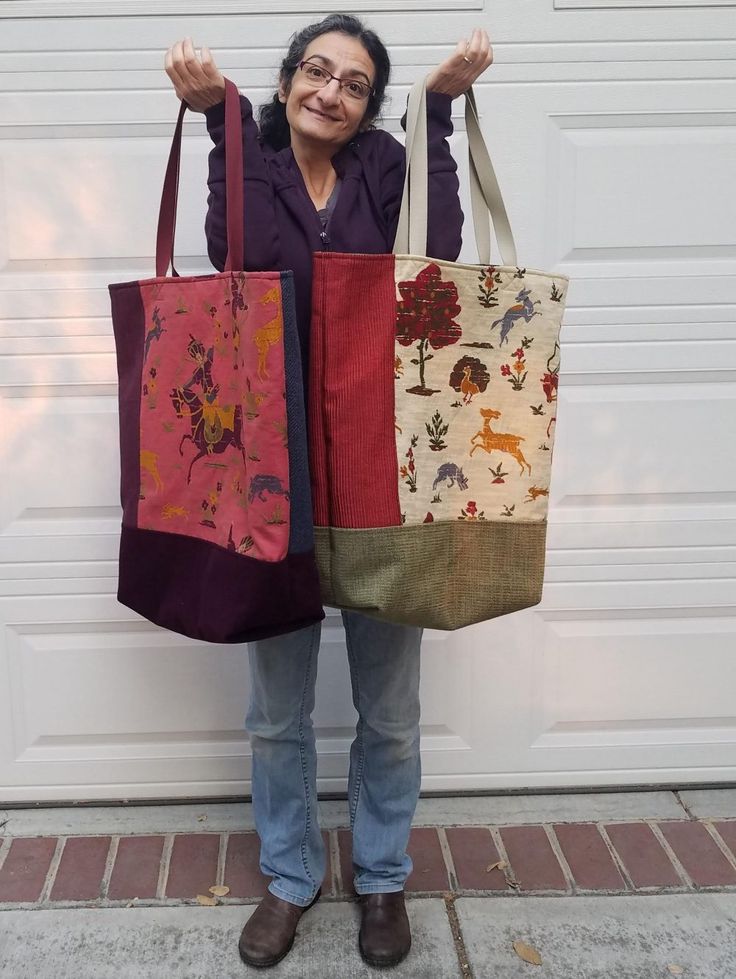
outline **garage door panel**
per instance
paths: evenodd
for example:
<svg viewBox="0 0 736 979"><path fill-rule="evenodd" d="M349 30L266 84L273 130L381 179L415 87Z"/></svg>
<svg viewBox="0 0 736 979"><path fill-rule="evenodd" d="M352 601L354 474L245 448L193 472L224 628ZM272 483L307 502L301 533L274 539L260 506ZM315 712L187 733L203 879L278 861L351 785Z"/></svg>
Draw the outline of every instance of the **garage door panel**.
<svg viewBox="0 0 736 979"><path fill-rule="evenodd" d="M699 247L732 249L735 208L733 197L722 192L736 166L736 129L728 118L720 120L722 125L715 125L709 112L679 118L668 113L642 124L633 115L630 120L587 117L584 128L563 131L564 168L562 209L569 216L573 259L579 249L609 249L612 258L619 250L623 259L634 252L645 258L648 249L669 248L675 242L680 249L691 249L695 258Z"/></svg>
<svg viewBox="0 0 736 979"><path fill-rule="evenodd" d="M171 141L158 138L114 139L81 138L57 139L30 139L1 143L3 206L12 235L8 235L6 262L40 262L64 259L127 259L153 256L164 169ZM202 206L206 198L206 157L211 142L203 135L184 141L179 193L182 200L198 201L200 208L182 207L181 222L177 221L177 251L185 255L207 255L203 231ZM12 289L11 269L3 269L3 283ZM155 274L152 260L147 275Z"/></svg>
<svg viewBox="0 0 736 979"><path fill-rule="evenodd" d="M698 492L733 493L736 485L736 455L730 450L736 438L736 384L718 383L713 385L693 384L653 386L645 391L605 385L582 386L565 390L558 405L559 425L555 450L552 501L563 504L568 493L579 497L614 497L619 494L688 494L696 504Z"/></svg>
<svg viewBox="0 0 736 979"><path fill-rule="evenodd" d="M736 720L732 692L736 683L736 660L727 654L734 648L736 627L730 618L693 616L661 619L654 610L648 618L607 617L604 610L594 622L558 618L548 622L548 641L541 658L543 699L538 710L539 734L533 746L563 747L585 744L589 736L597 747L628 743L657 744L678 744L682 738L693 740L715 726L728 729L732 743L736 740Z"/></svg>
<svg viewBox="0 0 736 979"><path fill-rule="evenodd" d="M180 778L185 767L198 757L201 774L205 763L226 772L229 755L238 759L229 774L242 777L245 736L242 726L248 687L245 647L199 644L154 627L121 608L109 593L96 596L79 595L69 600L70 609L112 611L117 620L92 619L63 621L59 600L49 600L46 623L22 621L22 611L31 609L29 599L3 602L4 613L13 621L5 623L12 724L6 766L25 784L62 783L70 776L93 782L126 782L134 771L142 780L166 778L166 764L175 763L168 776ZM204 690L191 679L209 678Z"/></svg>
<svg viewBox="0 0 736 979"><path fill-rule="evenodd" d="M522 23L516 3L438 2L417 35L415 3L373 12L367 21L390 45L395 69L382 125L397 134L409 83L449 54L458 29L488 22L497 58L477 87L478 108L512 224L521 264L570 275L558 403L544 408L557 422L550 504L546 581L540 606L453 633L426 632L422 660L423 788L457 790L647 784L736 778L733 652L736 615L736 383L734 197L727 193L736 160L733 66L736 50L730 8L655 8L626 0L641 9L566 9L533 0ZM111 3L80 0L44 17L43 3L18 0L0 8L0 467L0 797L12 801L241 795L250 788L250 751L243 725L250 690L245 648L196 643L151 625L115 601L120 514L116 380L108 285L153 274L156 220L177 103L162 67L164 51L178 36L209 44L222 67L257 104L273 92L280 43L314 16L282 11L275 41L273 15L209 4L207 23L190 16L198 3L143 5L122 18ZM344 792L355 719L341 616L330 609L324 625L314 720L322 791ZM208 139L202 116L186 115L177 232L177 270L184 274L210 271L204 236ZM465 124L457 101L451 147L460 167L463 209L469 215ZM472 232L466 226L462 259L476 262ZM536 406L537 380L518 396Z"/></svg>

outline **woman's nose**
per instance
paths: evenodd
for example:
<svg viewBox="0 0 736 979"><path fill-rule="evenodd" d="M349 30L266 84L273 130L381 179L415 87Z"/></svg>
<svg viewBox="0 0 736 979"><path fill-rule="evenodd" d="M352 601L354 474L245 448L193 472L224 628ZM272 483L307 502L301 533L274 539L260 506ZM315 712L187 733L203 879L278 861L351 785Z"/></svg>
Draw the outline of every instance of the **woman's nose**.
<svg viewBox="0 0 736 979"><path fill-rule="evenodd" d="M322 101L326 104L334 104L338 102L341 95L340 84L338 80L333 77L328 83L319 90L319 95Z"/></svg>

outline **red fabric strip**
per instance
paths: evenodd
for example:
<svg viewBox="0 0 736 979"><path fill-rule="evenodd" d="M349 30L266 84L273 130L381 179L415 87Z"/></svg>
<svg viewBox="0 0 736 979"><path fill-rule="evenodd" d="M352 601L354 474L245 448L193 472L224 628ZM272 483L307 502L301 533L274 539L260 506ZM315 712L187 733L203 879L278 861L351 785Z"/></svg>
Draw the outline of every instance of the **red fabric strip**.
<svg viewBox="0 0 736 979"><path fill-rule="evenodd" d="M325 423L322 392L324 361L326 298L326 289L328 281L327 267L324 263L316 261L316 254L313 262L312 307L310 330L310 346L307 415L309 457L313 518L314 525L329 526L329 486Z"/></svg>
<svg viewBox="0 0 736 979"><path fill-rule="evenodd" d="M396 310L393 255L318 253L314 257L312 342L310 388L310 460L313 484L315 525L360 528L396 526L401 524L394 428L394 345Z"/></svg>

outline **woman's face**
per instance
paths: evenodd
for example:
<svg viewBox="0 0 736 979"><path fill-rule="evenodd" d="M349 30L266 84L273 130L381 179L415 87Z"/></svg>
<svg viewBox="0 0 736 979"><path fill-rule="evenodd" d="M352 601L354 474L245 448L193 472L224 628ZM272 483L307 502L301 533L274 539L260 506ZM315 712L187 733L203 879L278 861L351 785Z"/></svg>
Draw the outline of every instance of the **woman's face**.
<svg viewBox="0 0 736 979"><path fill-rule="evenodd" d="M316 88L308 82L303 72L297 69L287 93L282 84L279 88L279 100L286 105L286 116L290 127L292 146L299 142L307 146L325 148L335 152L350 141L359 130L366 114L369 100L357 100L343 93L334 78L324 88ZM311 60L339 78L353 78L373 86L375 79L375 67L369 54L359 40L335 31L318 36L305 49L304 60Z"/></svg>

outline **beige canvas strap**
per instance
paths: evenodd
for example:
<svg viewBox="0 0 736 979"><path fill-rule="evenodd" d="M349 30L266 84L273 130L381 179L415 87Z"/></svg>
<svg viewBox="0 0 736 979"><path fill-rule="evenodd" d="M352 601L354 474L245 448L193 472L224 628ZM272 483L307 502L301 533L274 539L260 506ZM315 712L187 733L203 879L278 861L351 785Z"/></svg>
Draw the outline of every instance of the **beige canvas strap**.
<svg viewBox="0 0 736 979"><path fill-rule="evenodd" d="M489 214L501 256L502 265L517 266L516 251L512 232L496 175L480 127L472 86L465 94L465 117L468 142L471 201L474 228L480 263L490 265ZM406 139L406 174L398 225L393 250L395 254L427 255L428 169L428 155L425 77L416 82L410 92L407 110Z"/></svg>
<svg viewBox="0 0 736 979"><path fill-rule="evenodd" d="M427 251L428 171L427 121L426 116L426 78L415 84L410 91L407 108L405 152L406 156L406 171L398 224L393 250L394 254L408 254L424 255Z"/></svg>

